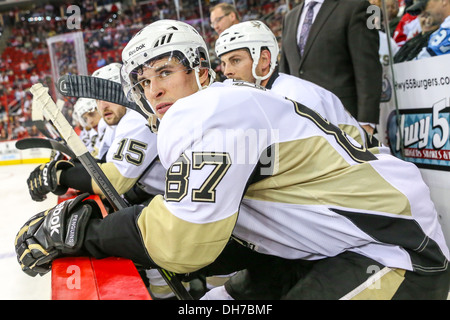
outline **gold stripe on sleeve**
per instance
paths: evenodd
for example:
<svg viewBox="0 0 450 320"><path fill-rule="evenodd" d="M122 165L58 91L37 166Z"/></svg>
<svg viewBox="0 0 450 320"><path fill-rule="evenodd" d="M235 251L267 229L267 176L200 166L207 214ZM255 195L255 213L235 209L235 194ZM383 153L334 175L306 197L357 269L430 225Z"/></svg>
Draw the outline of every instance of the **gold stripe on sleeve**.
<svg viewBox="0 0 450 320"><path fill-rule="evenodd" d="M169 271L177 273L186 273L195 271L213 262L221 252L227 243L237 220L237 212L229 217L218 221L202 224L192 223L179 218L172 214L166 207L162 196L158 194L142 212L138 220L138 225L146 248L152 260L159 266Z"/></svg>
<svg viewBox="0 0 450 320"><path fill-rule="evenodd" d="M108 162L100 165L100 167L106 176L117 191L120 195L125 193L137 182L138 178L127 178L122 176L120 172L114 164L115 163ZM93 190L95 194L103 195L101 190L92 178L92 184Z"/></svg>

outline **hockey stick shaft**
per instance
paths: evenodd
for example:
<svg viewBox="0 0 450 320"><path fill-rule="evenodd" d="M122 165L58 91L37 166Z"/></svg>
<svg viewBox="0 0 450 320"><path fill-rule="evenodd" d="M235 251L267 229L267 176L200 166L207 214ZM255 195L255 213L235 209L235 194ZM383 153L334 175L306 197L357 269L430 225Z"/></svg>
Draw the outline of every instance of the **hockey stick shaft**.
<svg viewBox="0 0 450 320"><path fill-rule="evenodd" d="M48 93L48 88L44 88L39 82L31 87L30 91L36 98L43 110L44 116L51 120L61 135L86 169L101 189L104 194L115 210L123 209L127 206L98 165L96 161L89 152L67 120L58 108ZM163 278L175 294L179 300L192 300L192 298L175 274L158 268L158 270Z"/></svg>

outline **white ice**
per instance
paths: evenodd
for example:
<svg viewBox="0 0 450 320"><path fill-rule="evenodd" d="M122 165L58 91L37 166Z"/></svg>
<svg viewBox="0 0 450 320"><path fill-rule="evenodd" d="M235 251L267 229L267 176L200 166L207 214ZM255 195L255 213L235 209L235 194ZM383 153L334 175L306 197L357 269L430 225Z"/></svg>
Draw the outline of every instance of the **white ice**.
<svg viewBox="0 0 450 320"><path fill-rule="evenodd" d="M0 165L0 263L0 300L47 300L51 299L51 271L43 276L30 277L22 271L16 257L14 243L15 237L18 231L30 217L57 204L57 197L50 193L44 202L36 202L32 200L28 192L26 181L30 173L38 164L23 164L21 165Z"/></svg>

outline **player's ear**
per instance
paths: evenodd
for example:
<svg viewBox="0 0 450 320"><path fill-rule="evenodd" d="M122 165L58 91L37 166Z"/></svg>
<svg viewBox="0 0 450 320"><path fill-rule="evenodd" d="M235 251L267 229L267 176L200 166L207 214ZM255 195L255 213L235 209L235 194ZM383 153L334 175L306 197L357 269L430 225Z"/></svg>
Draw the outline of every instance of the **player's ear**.
<svg viewBox="0 0 450 320"><path fill-rule="evenodd" d="M261 52L259 62L260 66L262 69L263 70L270 68L271 60L271 54L269 50L265 49L264 48Z"/></svg>
<svg viewBox="0 0 450 320"><path fill-rule="evenodd" d="M209 69L207 68L201 68L199 71L199 80L202 87L209 85Z"/></svg>

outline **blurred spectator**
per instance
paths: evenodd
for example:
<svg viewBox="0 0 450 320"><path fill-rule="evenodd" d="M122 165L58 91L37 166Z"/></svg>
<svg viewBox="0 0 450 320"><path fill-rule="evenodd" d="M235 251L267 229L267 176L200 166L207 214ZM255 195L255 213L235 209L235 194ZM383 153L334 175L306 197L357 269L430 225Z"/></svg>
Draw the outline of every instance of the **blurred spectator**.
<svg viewBox="0 0 450 320"><path fill-rule="evenodd" d="M27 93L24 100L23 105L24 115L29 116L31 115L32 101L32 97L31 93Z"/></svg>
<svg viewBox="0 0 450 320"><path fill-rule="evenodd" d="M432 16L425 12L419 15L419 19L421 26L422 32L406 42L398 51L394 56L394 63L398 63L415 59L422 49L428 45L428 42L431 35L439 26L439 22L436 22Z"/></svg>
<svg viewBox="0 0 450 320"><path fill-rule="evenodd" d="M18 117L16 117L14 122L14 126L12 132L12 139L21 139L29 136L28 132L26 129L20 121Z"/></svg>
<svg viewBox="0 0 450 320"><path fill-rule="evenodd" d="M41 136L41 134L37 127L34 125L32 125L31 129L29 131L29 136L32 137L36 137Z"/></svg>
<svg viewBox="0 0 450 320"><path fill-rule="evenodd" d="M401 18L393 34L393 38L399 47L403 46L406 41L412 38L416 35L420 33L420 24L418 19L418 15L424 10L427 0L415 0L413 4L406 8L406 12Z"/></svg>
<svg viewBox="0 0 450 320"><path fill-rule="evenodd" d="M401 16L399 16L399 5L398 0L386 0L386 8L389 27L390 32L390 36L393 37L394 32L401 18Z"/></svg>
<svg viewBox="0 0 450 320"><path fill-rule="evenodd" d="M7 130L6 128L2 126L0 129L0 140L7 140L9 139L8 135Z"/></svg>
<svg viewBox="0 0 450 320"><path fill-rule="evenodd" d="M9 82L9 78L5 71L2 71L0 75L0 83L2 83Z"/></svg>
<svg viewBox="0 0 450 320"><path fill-rule="evenodd" d="M450 3L448 0L445 1L441 0L428 0L426 5L425 12L433 17L437 21L442 21L440 25L438 30L434 31L430 36L427 46L421 50L417 57L417 59L427 58L428 57L446 54L450 53Z"/></svg>
<svg viewBox="0 0 450 320"><path fill-rule="evenodd" d="M223 31L231 26L240 22L240 17L238 12L234 6L230 4L223 2L225 3L220 3L210 9L210 23L212 28L220 35Z"/></svg>
<svg viewBox="0 0 450 320"><path fill-rule="evenodd" d="M30 77L30 84L32 85L38 82L39 81L39 77L36 71L33 71L31 76Z"/></svg>

